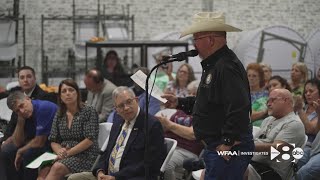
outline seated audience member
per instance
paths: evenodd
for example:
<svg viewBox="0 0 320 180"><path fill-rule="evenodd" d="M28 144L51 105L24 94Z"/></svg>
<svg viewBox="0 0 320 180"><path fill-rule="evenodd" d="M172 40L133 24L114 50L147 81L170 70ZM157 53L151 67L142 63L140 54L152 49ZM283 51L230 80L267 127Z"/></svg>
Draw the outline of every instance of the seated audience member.
<svg viewBox="0 0 320 180"><path fill-rule="evenodd" d="M296 179L299 180L319 179L320 175L320 127L320 123L318 120L317 122L317 129L318 133L317 133L316 137L312 143L310 148L305 148L303 157L298 161L298 167L299 169L296 174ZM320 112L320 99L317 99L319 100L313 102L313 106L314 106L317 113L318 115Z"/></svg>
<svg viewBox="0 0 320 180"><path fill-rule="evenodd" d="M56 103L57 101L56 95L53 93L47 93L40 88L36 83L36 78L34 69L28 66L24 66L19 69L18 70L17 74L20 87L16 88L13 88L7 95L15 90L20 90L33 100L36 99L51 101L51 102ZM17 122L17 114L13 112L10 119L9 124L8 124L4 133L4 137L0 140L3 144L9 143L13 142L12 141L11 137L15 129Z"/></svg>
<svg viewBox="0 0 320 180"><path fill-rule="evenodd" d="M290 91L291 93L291 88L287 81L287 80L280 76L276 75L277 76L272 76L269 81L268 84L267 88L269 92L269 94L272 90L277 89L286 89Z"/></svg>
<svg viewBox="0 0 320 180"><path fill-rule="evenodd" d="M268 64L263 63L259 63L260 66L262 67L264 74L265 87L267 87L269 81L272 76L272 70L270 65Z"/></svg>
<svg viewBox="0 0 320 180"><path fill-rule="evenodd" d="M249 81L251 97L251 102L252 112L251 119L253 123L254 126L256 126L260 127L261 124L263 119L267 114L266 113L267 108L266 103L268 96L268 91L264 89L265 85L264 73L262 67L257 63L252 63L247 66L247 76Z"/></svg>
<svg viewBox="0 0 320 180"><path fill-rule="evenodd" d="M133 83L132 82L129 76L125 71L125 70L120 61L120 59L117 52L113 50L109 50L111 51L108 51L105 57L103 67L101 70L103 75L105 79L107 79L117 86L129 86Z"/></svg>
<svg viewBox="0 0 320 180"><path fill-rule="evenodd" d="M107 147L100 159L97 165L92 172L85 172L71 175L68 180L81 179L86 179L90 180L101 179L108 179L112 180L119 179L145 179L145 166L148 166L149 170L149 176L151 177L146 178L151 180L156 179L160 172L160 168L165 157L166 148L164 144L164 138L162 128L160 122L153 116L149 115L148 122L148 129L149 145L147 153L144 148L145 142L144 123L145 115L138 105L138 101L134 93L130 88L121 86L114 90L112 96L115 108L117 112L111 130Z"/></svg>
<svg viewBox="0 0 320 180"><path fill-rule="evenodd" d="M306 134L308 135L308 142L305 148L310 148L311 144L315 138L318 131L317 125L318 119L318 115L314 106L313 107L313 102L317 101L320 97L320 81L316 79L311 79L306 82L304 88L303 98L300 97L302 96L296 96L296 102L294 108L295 111L299 116L301 120L304 125Z"/></svg>
<svg viewBox="0 0 320 180"><path fill-rule="evenodd" d="M286 89L290 91L291 93L291 89L290 86L287 81L287 80L281 77L276 75L277 76L272 76L269 81L267 86L266 87L267 90L268 88L269 94L272 90L277 89ZM268 116L268 109L264 109L266 110L256 111L254 111L251 116L254 119L264 118ZM262 105L259 103L254 103L252 106L253 109L257 109ZM265 103L265 105L267 104L266 101L267 100L263 98L261 102L260 100L261 103Z"/></svg>
<svg viewBox="0 0 320 180"><path fill-rule="evenodd" d="M290 84L292 91L293 95L295 96L299 95L302 96L304 89L304 85L305 83L308 79L308 71L307 67L304 63L300 62L299 62L292 64L291 75L291 80Z"/></svg>
<svg viewBox="0 0 320 180"><path fill-rule="evenodd" d="M293 100L291 92L285 89L276 89L271 91L267 105L268 105L268 111L269 117L264 120L261 126L261 128L255 141L255 152L270 152L271 147L278 148L279 152L283 146L290 146L290 144L295 144L295 147L300 147L304 144L305 138L305 133L303 125L300 119L293 111ZM261 178L284 179L290 175L292 175L291 160L283 160L277 163L277 160L280 156L271 160L269 155L254 155L251 164L262 177ZM270 172L274 172L271 177ZM263 173L268 172L270 173Z"/></svg>
<svg viewBox="0 0 320 180"><path fill-rule="evenodd" d="M165 131L165 137L171 138L177 140L178 144L169 162L166 167L165 174L165 179L167 180L176 179L176 175L175 170L183 167L184 160L193 159L198 159L200 153L203 148L202 144L196 141L195 138L192 125L192 116L186 114L181 110L176 110L178 111L169 118L169 120L166 116L157 117L161 123Z"/></svg>
<svg viewBox="0 0 320 180"><path fill-rule="evenodd" d="M173 67L172 63L168 63L168 64L160 66L157 71L156 75L155 77L153 73L152 79L153 77L155 80L155 85L161 89L163 91L164 91L168 84L168 82L169 82L174 80L176 75L171 71L173 71ZM169 54L168 50L164 50L160 52L153 55L154 58L156 62L156 64L158 64L163 61L163 56L167 55Z"/></svg>
<svg viewBox="0 0 320 180"><path fill-rule="evenodd" d="M32 100L21 91L15 91L8 96L7 103L10 109L17 114L17 124L14 132L12 136L12 142L6 144L2 144L0 155L0 176L2 180L11 179L37 179L37 169L30 169L24 168L34 159L50 149L50 146L47 140L50 133L52 122L57 109L56 104L48 101L36 100Z"/></svg>
<svg viewBox="0 0 320 180"><path fill-rule="evenodd" d="M184 97L188 96L188 94L187 85L194 80L195 80L195 77L194 72L192 66L186 63L180 66L177 71L176 79L168 82L168 84L165 90L163 91L166 93L171 93L177 96L178 97Z"/></svg>
<svg viewBox="0 0 320 180"><path fill-rule="evenodd" d="M146 95L145 90L141 88L138 84L134 83L133 90L135 94L138 98L139 102L139 106L144 112L146 109ZM148 113L151 115L155 115L158 111L159 113L161 103L159 100L154 97L149 95L148 97L150 97L149 100L149 106ZM139 69L140 70L145 74L149 74L149 72L148 68L144 67L140 67L136 69L136 73ZM112 111L107 119L107 122L113 122L115 111Z"/></svg>
<svg viewBox="0 0 320 180"><path fill-rule="evenodd" d="M198 157L203 147L201 143L196 141L193 130L192 123L192 116L185 114L182 110L177 110L177 112L168 118L164 116L160 117L157 117L161 123L165 131L165 137L171 138L177 140L178 144L169 162L166 167L165 174L165 180L175 180L176 178L175 170L178 168L182 168L184 160L190 159L190 158L194 159L198 159ZM188 86L188 90L190 95L195 95L199 84L191 82L193 83Z"/></svg>
<svg viewBox="0 0 320 180"><path fill-rule="evenodd" d="M59 109L53 121L51 132L49 138L53 152L58 155L57 159L52 165L42 168L39 173L38 180L45 179L63 179L64 176L70 173L76 173L90 170L97 156L99 151L97 142L99 129L98 115L94 108L82 103L79 89L77 83L70 79L66 79L60 83L58 92L59 98L58 96Z"/></svg>
<svg viewBox="0 0 320 180"><path fill-rule="evenodd" d="M87 104L92 106L95 108L99 115L99 122L101 122L105 121L105 118L108 117L111 112L113 107L112 104L112 92L116 87L111 81L107 80L104 79L100 71L99 70L94 68L95 69L88 70L86 73L84 80L85 85L88 90L87 100Z"/></svg>

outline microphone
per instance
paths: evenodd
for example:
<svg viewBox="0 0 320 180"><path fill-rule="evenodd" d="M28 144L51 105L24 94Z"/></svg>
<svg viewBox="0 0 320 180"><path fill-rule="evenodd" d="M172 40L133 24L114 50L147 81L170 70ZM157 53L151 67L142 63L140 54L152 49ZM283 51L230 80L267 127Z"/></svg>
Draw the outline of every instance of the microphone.
<svg viewBox="0 0 320 180"><path fill-rule="evenodd" d="M194 57L198 55L198 51L194 49L186 52L181 52L177 54L166 56L164 56L164 59L174 59L180 61L186 60L188 56L189 57Z"/></svg>

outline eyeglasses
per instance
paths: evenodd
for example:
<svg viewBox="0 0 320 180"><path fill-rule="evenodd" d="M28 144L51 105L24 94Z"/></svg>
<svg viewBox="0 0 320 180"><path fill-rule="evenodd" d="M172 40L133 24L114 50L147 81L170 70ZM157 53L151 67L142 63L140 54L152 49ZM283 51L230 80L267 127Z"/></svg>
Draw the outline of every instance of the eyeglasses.
<svg viewBox="0 0 320 180"><path fill-rule="evenodd" d="M273 98L269 98L267 101L267 103L273 103L275 100L280 99L286 99L282 97L275 97Z"/></svg>
<svg viewBox="0 0 320 180"><path fill-rule="evenodd" d="M136 98L130 98L132 99L128 99L124 102L118 105L115 105L115 108L118 110L122 110L126 107L124 106L132 106L133 103Z"/></svg>
<svg viewBox="0 0 320 180"><path fill-rule="evenodd" d="M181 70L178 71L179 73L188 74L188 71Z"/></svg>

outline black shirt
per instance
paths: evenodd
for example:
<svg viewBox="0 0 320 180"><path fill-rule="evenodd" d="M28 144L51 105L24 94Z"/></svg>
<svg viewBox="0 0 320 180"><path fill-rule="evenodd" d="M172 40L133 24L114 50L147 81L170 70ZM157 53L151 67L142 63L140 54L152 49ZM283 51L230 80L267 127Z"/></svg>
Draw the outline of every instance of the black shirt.
<svg viewBox="0 0 320 180"><path fill-rule="evenodd" d="M193 127L195 135L198 140L204 140L208 139L213 140L220 140L223 138L230 138L234 140L240 140L241 135L246 135L249 130L251 108L249 82L248 83L247 74L242 64L235 54L226 45L201 62L203 70L196 98L189 97L185 99L179 98L179 105L178 107L190 113L193 106Z"/></svg>

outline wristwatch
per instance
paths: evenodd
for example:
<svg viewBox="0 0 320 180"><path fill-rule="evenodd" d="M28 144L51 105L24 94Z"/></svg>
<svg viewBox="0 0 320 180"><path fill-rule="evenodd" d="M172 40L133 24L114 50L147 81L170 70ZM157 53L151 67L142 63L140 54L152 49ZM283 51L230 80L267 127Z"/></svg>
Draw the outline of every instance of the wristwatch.
<svg viewBox="0 0 320 180"><path fill-rule="evenodd" d="M233 146L233 145L235 141L234 139L226 137L224 137L223 140L223 144L229 146Z"/></svg>

